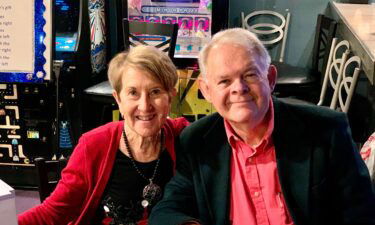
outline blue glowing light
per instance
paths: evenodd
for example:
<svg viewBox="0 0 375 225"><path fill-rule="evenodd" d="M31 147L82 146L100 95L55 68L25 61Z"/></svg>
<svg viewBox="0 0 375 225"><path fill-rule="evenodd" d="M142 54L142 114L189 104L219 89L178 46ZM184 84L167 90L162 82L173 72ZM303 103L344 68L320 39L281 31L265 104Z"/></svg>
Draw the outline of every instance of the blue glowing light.
<svg viewBox="0 0 375 225"><path fill-rule="evenodd" d="M39 36L39 43L42 44L44 39L44 35L42 34L40 35Z"/></svg>
<svg viewBox="0 0 375 225"><path fill-rule="evenodd" d="M56 51L58 51L73 52L75 50L76 42L76 38L74 37L56 37Z"/></svg>
<svg viewBox="0 0 375 225"><path fill-rule="evenodd" d="M56 0L56 6L61 8L59 9L62 11L68 11L70 9L70 5L69 7L68 3L66 3L66 0Z"/></svg>

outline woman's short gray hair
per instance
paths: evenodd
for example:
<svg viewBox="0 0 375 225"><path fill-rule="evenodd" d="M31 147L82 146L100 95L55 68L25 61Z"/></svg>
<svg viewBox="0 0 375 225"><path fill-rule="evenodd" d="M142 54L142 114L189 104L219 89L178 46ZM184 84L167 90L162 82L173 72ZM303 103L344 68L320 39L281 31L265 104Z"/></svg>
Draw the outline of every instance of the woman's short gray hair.
<svg viewBox="0 0 375 225"><path fill-rule="evenodd" d="M260 68L264 71L268 70L271 60L268 51L254 33L242 28L230 28L232 29L227 29L219 32L214 35L212 39L201 51L199 55L199 64L201 72L205 77L206 73L207 58L212 47L219 44L223 44L227 43L230 44L234 44L242 46L250 51L250 54L256 54L259 58L261 63Z"/></svg>
<svg viewBox="0 0 375 225"><path fill-rule="evenodd" d="M139 45L130 49L129 51L119 53L110 61L108 71L108 78L111 85L114 90L118 93L120 93L122 86L122 76L126 71L127 68L130 67L146 71L154 77L160 82L167 92L171 92L178 80L177 72L176 68L171 60L167 54L152 46Z"/></svg>

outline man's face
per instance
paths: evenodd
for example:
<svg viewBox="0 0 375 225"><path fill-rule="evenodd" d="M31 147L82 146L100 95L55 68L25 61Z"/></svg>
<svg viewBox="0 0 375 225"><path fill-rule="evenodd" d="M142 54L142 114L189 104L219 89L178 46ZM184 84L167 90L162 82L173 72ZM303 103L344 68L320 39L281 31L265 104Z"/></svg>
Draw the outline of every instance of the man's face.
<svg viewBox="0 0 375 225"><path fill-rule="evenodd" d="M239 45L229 44L224 43L213 46L208 55L206 69L206 78L201 78L199 82L202 92L207 100L212 103L221 116L223 117L234 126L250 125L252 128L260 124L268 110L272 91L274 86L274 82L276 78L276 70L272 65L267 71L262 71L258 56L250 54L250 51Z"/></svg>

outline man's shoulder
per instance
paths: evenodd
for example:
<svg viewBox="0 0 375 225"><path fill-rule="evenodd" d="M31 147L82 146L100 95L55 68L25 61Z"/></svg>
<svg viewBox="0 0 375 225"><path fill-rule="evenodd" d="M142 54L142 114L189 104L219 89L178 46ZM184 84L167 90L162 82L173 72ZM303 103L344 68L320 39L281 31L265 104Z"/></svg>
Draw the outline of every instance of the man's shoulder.
<svg viewBox="0 0 375 225"><path fill-rule="evenodd" d="M322 124L320 123L330 124L345 123L347 122L347 118L345 113L335 111L327 107L310 104L292 104L282 100L283 99L278 99L276 104L279 108L278 113L286 117L294 117L302 120L309 123L315 123Z"/></svg>
<svg viewBox="0 0 375 225"><path fill-rule="evenodd" d="M214 114L208 115L192 123L182 131L181 136L182 137L190 137L194 136L201 137L205 135L208 132L212 131L213 127L221 126L219 125L223 124L223 118L217 113L212 113Z"/></svg>

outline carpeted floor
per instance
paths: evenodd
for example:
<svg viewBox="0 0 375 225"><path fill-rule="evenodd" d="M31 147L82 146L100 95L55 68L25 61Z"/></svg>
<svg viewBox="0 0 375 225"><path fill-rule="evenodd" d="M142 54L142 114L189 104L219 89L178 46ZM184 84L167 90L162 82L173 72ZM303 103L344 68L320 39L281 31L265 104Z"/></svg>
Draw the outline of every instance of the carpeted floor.
<svg viewBox="0 0 375 225"><path fill-rule="evenodd" d="M39 194L38 191L30 190L15 190L15 198L16 210L17 214L21 213L39 204L40 204Z"/></svg>

